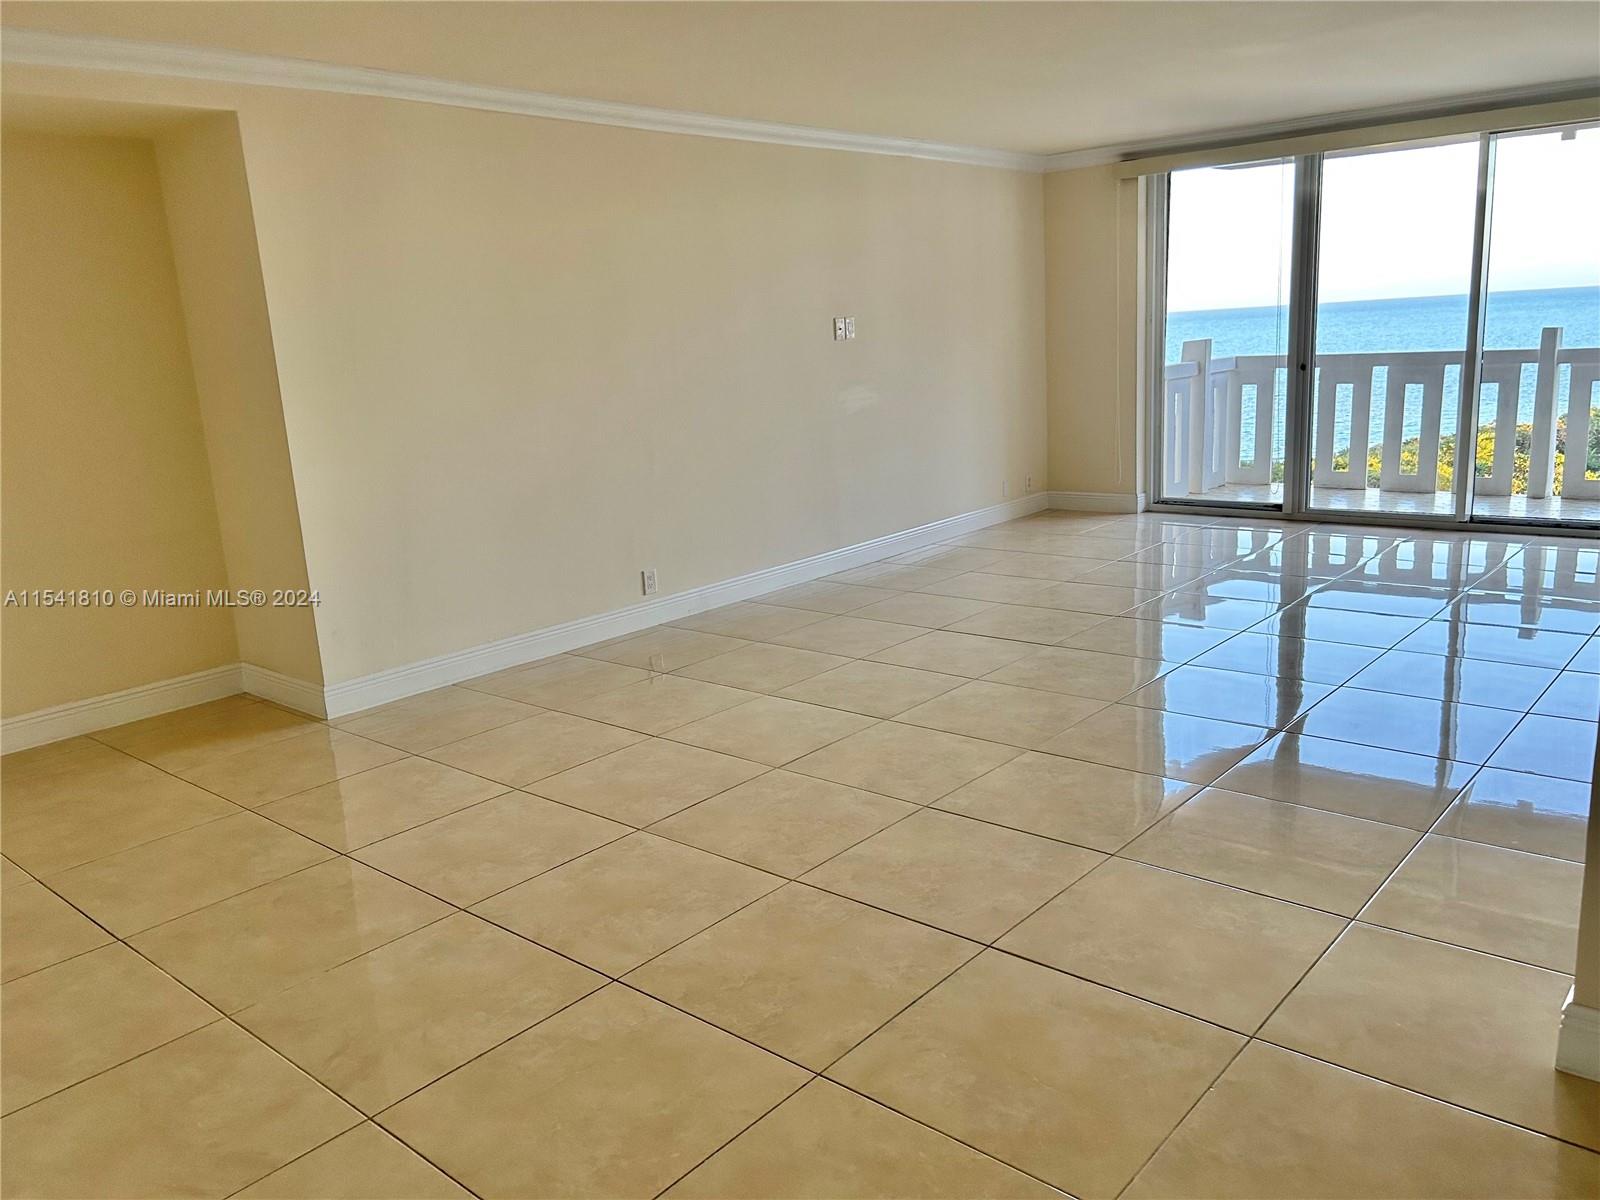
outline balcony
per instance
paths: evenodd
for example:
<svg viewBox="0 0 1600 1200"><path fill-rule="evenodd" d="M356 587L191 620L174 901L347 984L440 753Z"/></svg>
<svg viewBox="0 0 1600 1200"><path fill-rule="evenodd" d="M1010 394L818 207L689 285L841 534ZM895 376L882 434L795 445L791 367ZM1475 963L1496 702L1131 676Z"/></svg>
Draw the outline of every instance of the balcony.
<svg viewBox="0 0 1600 1200"><path fill-rule="evenodd" d="M1458 351L1403 351L1318 355L1318 399L1312 431L1312 506L1317 510L1452 515L1455 427L1463 355ZM1562 328L1546 327L1537 347L1492 350L1484 353L1473 512L1475 516L1573 521L1600 521L1600 347L1562 347ZM1282 499L1283 437L1287 368L1282 355L1212 357L1210 339L1183 342L1179 361L1165 365L1161 494L1167 498L1276 503Z"/></svg>

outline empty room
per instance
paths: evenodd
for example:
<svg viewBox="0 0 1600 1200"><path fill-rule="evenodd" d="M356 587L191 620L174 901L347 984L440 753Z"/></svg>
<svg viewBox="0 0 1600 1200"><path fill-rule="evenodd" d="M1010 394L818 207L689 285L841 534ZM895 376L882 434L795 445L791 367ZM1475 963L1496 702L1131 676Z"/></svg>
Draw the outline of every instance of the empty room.
<svg viewBox="0 0 1600 1200"><path fill-rule="evenodd" d="M6 0L0 34L0 1200L424 1200L430 1198L1597 1200L1600 1166L1600 0L1447 2L536 2L532 0Z"/></svg>

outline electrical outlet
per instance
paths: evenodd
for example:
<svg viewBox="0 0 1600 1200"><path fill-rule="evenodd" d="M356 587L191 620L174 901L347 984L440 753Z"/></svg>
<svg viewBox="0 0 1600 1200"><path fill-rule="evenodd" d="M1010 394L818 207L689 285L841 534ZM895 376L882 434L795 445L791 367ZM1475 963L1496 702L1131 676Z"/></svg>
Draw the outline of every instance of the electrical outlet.
<svg viewBox="0 0 1600 1200"><path fill-rule="evenodd" d="M846 340L848 336L847 327L847 318L840 316L833 319L834 341L841 341Z"/></svg>
<svg viewBox="0 0 1600 1200"><path fill-rule="evenodd" d="M1030 493L1033 489L1032 479L1031 475L1027 475L1025 483L1025 490Z"/></svg>
<svg viewBox="0 0 1600 1200"><path fill-rule="evenodd" d="M647 596L655 595L657 591L657 574L655 568L646 568L641 573L641 581L643 594Z"/></svg>
<svg viewBox="0 0 1600 1200"><path fill-rule="evenodd" d="M1009 494L1009 480L1002 480L1002 498L1008 498Z"/></svg>

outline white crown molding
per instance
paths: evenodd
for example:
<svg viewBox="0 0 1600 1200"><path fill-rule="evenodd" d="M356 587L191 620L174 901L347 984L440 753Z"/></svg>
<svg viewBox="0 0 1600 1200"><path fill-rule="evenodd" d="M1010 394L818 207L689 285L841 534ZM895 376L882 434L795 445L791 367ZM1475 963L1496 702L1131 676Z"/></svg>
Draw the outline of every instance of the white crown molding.
<svg viewBox="0 0 1600 1200"><path fill-rule="evenodd" d="M0 61L16 64L106 71L379 97L659 132L929 160L1038 173L1105 165L1145 156L1211 149L1285 137L1461 114L1476 110L1600 97L1600 79L1573 80L1211 130L1177 138L1141 140L1042 155L705 114L460 82L390 71L225 50L18 29L0 29Z"/></svg>
<svg viewBox="0 0 1600 1200"><path fill-rule="evenodd" d="M1137 158L1223 148L1288 137L1337 132L1365 127L1467 114L1476 111L1600 97L1600 79L1583 79L1402 103L1287 120L1223 128L1177 138L1153 139L1068 151L1042 156L1043 171L1052 172L1112 164Z"/></svg>
<svg viewBox="0 0 1600 1200"><path fill-rule="evenodd" d="M1043 156L906 138L855 133L467 83L376 69L230 51L20 29L0 29L0 55L5 63L117 72L378 97L667 133L921 159L1038 173L1043 170Z"/></svg>

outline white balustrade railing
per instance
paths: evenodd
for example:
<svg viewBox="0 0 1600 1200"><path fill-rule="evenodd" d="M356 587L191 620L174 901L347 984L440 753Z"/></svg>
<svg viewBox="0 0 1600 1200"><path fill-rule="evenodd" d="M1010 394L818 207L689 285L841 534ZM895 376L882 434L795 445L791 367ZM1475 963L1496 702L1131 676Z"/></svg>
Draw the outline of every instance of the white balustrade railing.
<svg viewBox="0 0 1600 1200"><path fill-rule="evenodd" d="M1386 491L1435 492L1441 437L1456 432L1443 421L1446 391L1459 392L1462 353L1449 351L1397 351L1317 356L1317 416L1313 433L1312 483L1318 488L1361 489L1367 488L1375 373L1384 372L1379 488ZM1209 338L1183 342L1179 361L1165 365L1163 475L1166 495L1198 495L1227 484L1267 484L1271 479L1275 427L1287 388L1287 366L1282 356L1259 355L1213 358ZM1561 493L1565 499L1600 499L1600 478L1586 472L1592 410L1600 377L1600 347L1561 348L1562 329L1545 328L1538 348L1485 351L1480 384L1480 428L1494 427L1493 462L1474 484L1477 495L1511 495L1520 399L1525 371L1533 371L1532 435L1526 491L1530 499L1548 498L1553 490L1558 416L1566 416L1566 450ZM1406 462L1402 448L1411 437L1417 440L1416 462ZM1342 427L1349 431L1343 447L1335 435ZM1466 449L1457 461L1473 461L1476 455ZM1346 466L1336 467L1337 458L1347 454Z"/></svg>

